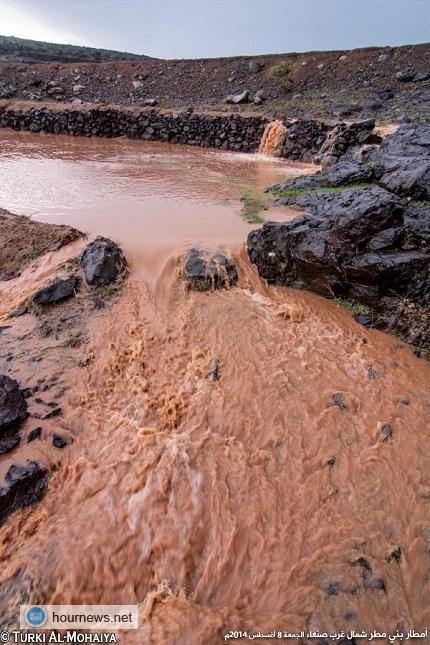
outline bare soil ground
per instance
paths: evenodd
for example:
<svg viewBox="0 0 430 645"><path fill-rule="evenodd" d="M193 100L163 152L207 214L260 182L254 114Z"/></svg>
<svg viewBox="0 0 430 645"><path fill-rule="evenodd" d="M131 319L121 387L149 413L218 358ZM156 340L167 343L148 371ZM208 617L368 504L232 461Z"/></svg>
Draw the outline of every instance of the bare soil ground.
<svg viewBox="0 0 430 645"><path fill-rule="evenodd" d="M48 224L34 221L24 216L13 215L6 210L0 209L0 280L8 280L20 275L21 271L38 257L48 252L57 250L83 235L80 231L68 226Z"/></svg>
<svg viewBox="0 0 430 645"><path fill-rule="evenodd" d="M389 48L370 48L347 51L316 52L210 59L180 60L153 60L66 64L50 63L32 64L0 63L0 99L53 100L67 104L76 99L86 102L142 106L147 98L157 99L159 107L169 109L181 109L191 106L203 110L241 111L245 110L272 115L292 117L306 116L375 116L382 122L406 116L412 119L427 120L430 116L430 79L403 83L395 74L406 72L425 75L429 72L430 44ZM250 103L244 106L225 106L225 97L245 91L250 92ZM264 91L265 101L260 105L253 105L254 94L260 90ZM53 87L62 88L56 95Z"/></svg>

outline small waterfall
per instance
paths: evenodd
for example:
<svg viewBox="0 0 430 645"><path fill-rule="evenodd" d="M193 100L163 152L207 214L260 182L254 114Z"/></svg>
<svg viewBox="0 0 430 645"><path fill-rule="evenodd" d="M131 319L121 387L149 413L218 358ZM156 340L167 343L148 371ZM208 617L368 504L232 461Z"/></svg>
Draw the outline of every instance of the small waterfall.
<svg viewBox="0 0 430 645"><path fill-rule="evenodd" d="M270 156L279 157L282 153L282 148L285 142L287 133L287 129L281 120L275 120L275 121L268 123L263 134L259 147L259 153Z"/></svg>

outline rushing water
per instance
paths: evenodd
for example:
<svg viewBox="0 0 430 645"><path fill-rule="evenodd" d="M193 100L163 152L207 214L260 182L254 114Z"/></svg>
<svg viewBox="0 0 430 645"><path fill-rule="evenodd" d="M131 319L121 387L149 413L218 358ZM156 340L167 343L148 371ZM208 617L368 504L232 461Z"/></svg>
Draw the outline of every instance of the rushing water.
<svg viewBox="0 0 430 645"><path fill-rule="evenodd" d="M256 632L316 630L323 632L423 629L430 624L430 514L429 367L392 336L363 329L332 303L309 293L264 285L238 245L250 228L238 215L236 180L268 184L290 171L280 163L194 150L126 142L72 140L6 135L0 162L0 206L112 235L134 254L154 239L154 253L166 236L172 247L150 284L135 270L118 302L91 321L91 339L81 366L68 368L69 391L64 420L74 438L45 498L33 511L14 515L0 533L3 577L23 569L45 603L139 603L141 630L120 635L122 643L196 645L224 642L223 634L234 629ZM239 284L233 289L206 293L186 292L178 274L182 245L195 236L212 245L218 240L231 249L238 264ZM3 311L35 281L46 279L52 257L39 267L2 286ZM213 359L219 359L220 381L207 380ZM37 459L49 459L48 451L39 441ZM291 638L288 643L327 642ZM143 250L139 268L148 261Z"/></svg>

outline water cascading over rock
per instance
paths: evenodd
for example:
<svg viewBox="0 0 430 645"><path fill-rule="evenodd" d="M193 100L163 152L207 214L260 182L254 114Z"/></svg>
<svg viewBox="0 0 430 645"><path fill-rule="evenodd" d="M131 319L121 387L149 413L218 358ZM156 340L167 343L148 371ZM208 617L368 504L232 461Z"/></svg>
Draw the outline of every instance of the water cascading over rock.
<svg viewBox="0 0 430 645"><path fill-rule="evenodd" d="M275 121L268 123L262 137L259 148L259 153L269 156L279 157L282 156L282 149L285 143L287 133L287 129L281 120L275 120Z"/></svg>

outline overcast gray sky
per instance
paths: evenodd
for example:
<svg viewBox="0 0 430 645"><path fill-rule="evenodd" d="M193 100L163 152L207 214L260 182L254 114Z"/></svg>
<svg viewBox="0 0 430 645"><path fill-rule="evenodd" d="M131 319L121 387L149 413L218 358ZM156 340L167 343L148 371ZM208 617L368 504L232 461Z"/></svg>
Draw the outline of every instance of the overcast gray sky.
<svg viewBox="0 0 430 645"><path fill-rule="evenodd" d="M0 0L0 34L20 37L130 51L162 58L188 58L331 49L345 49L375 45L396 45L430 41L430 0Z"/></svg>

